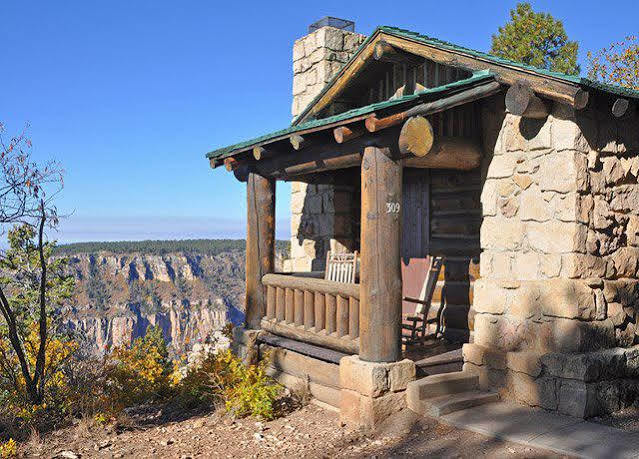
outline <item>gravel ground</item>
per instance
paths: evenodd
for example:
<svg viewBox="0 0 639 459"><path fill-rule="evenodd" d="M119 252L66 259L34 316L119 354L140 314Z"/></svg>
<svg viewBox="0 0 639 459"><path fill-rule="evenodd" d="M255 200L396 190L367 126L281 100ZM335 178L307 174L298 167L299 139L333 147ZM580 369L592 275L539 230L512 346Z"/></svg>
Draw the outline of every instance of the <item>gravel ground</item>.
<svg viewBox="0 0 639 459"><path fill-rule="evenodd" d="M54 432L44 439L34 438L21 449L26 456L81 458L163 457L174 458L214 457L227 458L250 457L311 457L322 458L345 457L394 457L423 456L453 458L558 457L553 453L485 437L481 435L440 424L434 419L421 417L407 410L398 414L385 423L376 434L368 434L341 426L336 412L312 404L271 422L259 422L253 419L233 420L221 411L205 414L182 415L177 419L154 408L147 409L143 416L133 416L128 427L97 427L88 422L80 422L76 426Z"/></svg>
<svg viewBox="0 0 639 459"><path fill-rule="evenodd" d="M590 421L606 425L630 432L639 432L639 406L634 406L622 410L611 415L600 417L591 418Z"/></svg>

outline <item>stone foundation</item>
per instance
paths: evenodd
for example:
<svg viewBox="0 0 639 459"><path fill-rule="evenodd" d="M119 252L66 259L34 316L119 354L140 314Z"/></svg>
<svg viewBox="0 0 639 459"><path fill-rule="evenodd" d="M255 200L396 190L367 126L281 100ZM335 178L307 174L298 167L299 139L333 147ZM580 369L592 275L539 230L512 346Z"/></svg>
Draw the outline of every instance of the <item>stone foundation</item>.
<svg viewBox="0 0 639 459"><path fill-rule="evenodd" d="M374 428L392 414L406 407L406 388L409 382L415 380L416 368L414 362L406 359L399 362L387 363L376 363L361 361L357 355L341 358L339 371L340 375L341 398L340 405L340 419L344 423L367 428Z"/></svg>
<svg viewBox="0 0 639 459"><path fill-rule="evenodd" d="M520 403L555 411L568 415L584 418L614 412L631 405L639 394L639 345L628 349L616 348L584 353L544 353L524 351L505 352L476 344L466 344L463 349L464 361L464 371L479 375L480 387L485 390L498 388L502 397L514 399Z"/></svg>

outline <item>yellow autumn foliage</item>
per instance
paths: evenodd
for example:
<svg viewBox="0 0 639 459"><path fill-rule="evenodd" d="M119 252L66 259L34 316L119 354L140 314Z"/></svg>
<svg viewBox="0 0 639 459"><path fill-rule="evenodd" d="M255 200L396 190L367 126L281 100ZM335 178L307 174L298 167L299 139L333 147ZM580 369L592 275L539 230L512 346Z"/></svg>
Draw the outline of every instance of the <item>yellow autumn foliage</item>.
<svg viewBox="0 0 639 459"><path fill-rule="evenodd" d="M159 400L168 397L179 380L177 369L168 357L168 350L161 331L158 327L150 327L144 337L136 339L131 346L117 346L108 357L106 365L107 379L106 394L113 410L118 410L139 403Z"/></svg>
<svg viewBox="0 0 639 459"><path fill-rule="evenodd" d="M45 396L41 404L34 405L24 398L26 384L23 375L19 370L19 362L6 339L0 339L0 366L3 370L2 384L0 386L0 394L3 404L1 409L4 415L15 419L21 424L32 425L47 418L63 417L70 413L72 391L69 385L69 381L64 371L64 366L77 349L77 344L72 340L65 340L59 337L50 337L47 342L45 350L45 369L44 373L45 389ZM31 367L35 366L40 340L37 322L29 325L28 334L24 340L25 354Z"/></svg>
<svg viewBox="0 0 639 459"><path fill-rule="evenodd" d="M11 437L6 443L0 443L0 458L5 459L12 458L17 456L17 443Z"/></svg>
<svg viewBox="0 0 639 459"><path fill-rule="evenodd" d="M189 369L179 386L179 393L183 402L190 405L223 403L228 412L237 417L253 416L265 419L272 419L276 416L275 402L282 388L266 374L266 366L269 358L264 358L258 365L245 365L240 358L228 350L208 355L199 366Z"/></svg>
<svg viewBox="0 0 639 459"><path fill-rule="evenodd" d="M637 36L628 36L622 41L616 42L594 53L590 52L588 54L589 67L588 76L593 79L606 83L618 85L632 89L639 90L639 42Z"/></svg>

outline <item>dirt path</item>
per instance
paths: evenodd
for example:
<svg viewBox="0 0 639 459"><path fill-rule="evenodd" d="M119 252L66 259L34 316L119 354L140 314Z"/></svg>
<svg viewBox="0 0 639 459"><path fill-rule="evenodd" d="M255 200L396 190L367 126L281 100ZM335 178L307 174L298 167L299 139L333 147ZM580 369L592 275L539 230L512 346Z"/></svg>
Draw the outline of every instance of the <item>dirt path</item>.
<svg viewBox="0 0 639 459"><path fill-rule="evenodd" d="M440 424L433 419L420 417L407 410L396 416L375 435L368 435L340 426L338 414L312 404L282 418L269 422L257 422L253 419L233 420L220 411L176 421L165 420L162 412L147 414L145 420L137 426L119 431L113 428L88 427L88 423L81 423L73 427L55 432L42 441L33 440L23 452L28 456L59 457L111 457L115 458L130 457L142 458L149 457L184 458L209 457L229 458L314 457L320 458L376 456L381 457L423 456L453 458L502 457L557 457L553 453L493 439Z"/></svg>

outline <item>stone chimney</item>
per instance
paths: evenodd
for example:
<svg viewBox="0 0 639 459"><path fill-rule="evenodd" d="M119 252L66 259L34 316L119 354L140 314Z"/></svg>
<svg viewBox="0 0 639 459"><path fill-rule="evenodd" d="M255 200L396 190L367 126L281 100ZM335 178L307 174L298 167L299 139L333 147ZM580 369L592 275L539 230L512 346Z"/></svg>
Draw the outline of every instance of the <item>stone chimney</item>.
<svg viewBox="0 0 639 459"><path fill-rule="evenodd" d="M291 258L285 265L285 269L295 271L324 270L326 250L341 251L353 251L358 229L353 223L358 220L359 200L355 203L353 197L359 190L347 186L311 185L293 181L291 203ZM293 48L293 91L292 116L297 117L304 109L321 91L325 85L351 57L366 37L354 32L354 23L336 18L325 18L309 26L309 34L297 40Z"/></svg>

